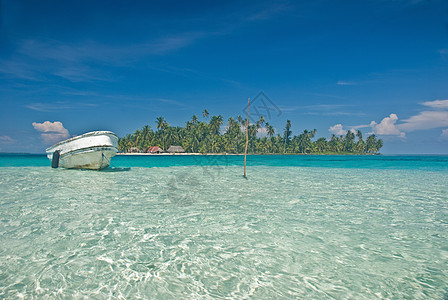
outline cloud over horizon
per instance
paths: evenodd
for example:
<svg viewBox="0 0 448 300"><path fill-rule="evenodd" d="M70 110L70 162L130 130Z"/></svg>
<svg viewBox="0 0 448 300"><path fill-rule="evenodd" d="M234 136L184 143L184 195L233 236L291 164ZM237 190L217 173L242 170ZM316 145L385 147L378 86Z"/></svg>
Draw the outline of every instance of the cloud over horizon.
<svg viewBox="0 0 448 300"><path fill-rule="evenodd" d="M0 137L0 143L5 144L10 144L15 143L15 140L9 136L7 135L3 135L1 136Z"/></svg>
<svg viewBox="0 0 448 300"><path fill-rule="evenodd" d="M448 100L436 100L432 101L427 101L422 103L422 105L430 107L436 109L448 109Z"/></svg>
<svg viewBox="0 0 448 300"><path fill-rule="evenodd" d="M53 122L47 121L46 121L42 123L33 122L32 124L34 128L35 129L39 132L45 144L49 144L47 145L53 144L70 137L69 131L65 128L64 127L62 123L58 121Z"/></svg>
<svg viewBox="0 0 448 300"><path fill-rule="evenodd" d="M399 117L395 114L390 114L390 116L388 117L383 118L383 119L379 124L374 121L371 121L370 126L372 128L372 132L375 134L380 135L385 135L398 136L402 138L406 137L405 136L405 132L400 131L398 127L395 125Z"/></svg>
<svg viewBox="0 0 448 300"><path fill-rule="evenodd" d="M444 140L448 140L448 128L443 130L442 131L442 132L440 136L441 139Z"/></svg>
<svg viewBox="0 0 448 300"><path fill-rule="evenodd" d="M396 126L401 130L408 132L419 130L425 130L444 127L448 127L448 100L437 100L433 101L422 102L422 105L430 108L433 110L428 110L422 111L418 114L411 117L402 121L405 123L403 123Z"/></svg>
<svg viewBox="0 0 448 300"><path fill-rule="evenodd" d="M330 127L328 131L333 134L338 135L345 135L347 134L347 130L343 129L343 128L342 124L337 124L335 125Z"/></svg>
<svg viewBox="0 0 448 300"><path fill-rule="evenodd" d="M406 133L419 130L426 130L438 128L444 128L448 127L448 100L436 100L423 102L420 104L428 108L428 110L424 110L404 120L400 123L397 123L399 119L397 114L392 113L387 117L383 118L378 124L376 121L371 121L369 125L364 125L352 126L350 130L369 127L373 130L369 134L374 134L382 136L395 136L401 138L406 138ZM330 132L338 135L342 135L346 134L347 130L343 129L343 124L337 124L329 128ZM448 139L448 129L444 129L439 137L442 139Z"/></svg>

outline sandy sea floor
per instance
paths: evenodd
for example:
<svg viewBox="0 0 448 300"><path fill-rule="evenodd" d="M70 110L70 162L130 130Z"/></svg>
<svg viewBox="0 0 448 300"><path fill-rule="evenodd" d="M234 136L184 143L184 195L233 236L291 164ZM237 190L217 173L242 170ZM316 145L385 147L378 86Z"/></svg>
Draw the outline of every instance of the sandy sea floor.
<svg viewBox="0 0 448 300"><path fill-rule="evenodd" d="M152 167L133 166L142 163L138 158L124 157L114 162L118 166L100 172L57 169L29 166L0 168L0 298L136 298L159 299L185 298L196 299L275 298L344 299L445 299L448 294L448 172L443 168L415 168L416 161L407 161L408 167L366 167L278 166L252 165L248 170L248 180L242 178L240 165L211 165Z"/></svg>

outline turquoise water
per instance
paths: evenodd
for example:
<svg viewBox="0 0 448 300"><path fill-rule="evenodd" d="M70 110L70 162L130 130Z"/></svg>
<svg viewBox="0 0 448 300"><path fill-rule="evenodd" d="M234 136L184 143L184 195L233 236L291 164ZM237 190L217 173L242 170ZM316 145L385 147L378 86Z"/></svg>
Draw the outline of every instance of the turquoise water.
<svg viewBox="0 0 448 300"><path fill-rule="evenodd" d="M242 179L242 156L121 156L111 159L114 167L99 172L50 168L50 162L44 155L0 155L0 298L63 298L236 299L252 298L263 299L284 298L333 299L448 299L448 156L248 156L248 180Z"/></svg>

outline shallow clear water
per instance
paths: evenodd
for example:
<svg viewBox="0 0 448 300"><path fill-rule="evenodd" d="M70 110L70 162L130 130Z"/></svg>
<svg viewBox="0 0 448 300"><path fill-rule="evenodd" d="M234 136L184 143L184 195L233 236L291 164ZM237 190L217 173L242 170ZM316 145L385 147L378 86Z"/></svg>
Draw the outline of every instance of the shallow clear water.
<svg viewBox="0 0 448 300"><path fill-rule="evenodd" d="M430 156L419 157L391 156L366 157L346 156L249 156L248 180L242 178L241 156L221 157L116 157L112 161L115 167L100 172L57 169L51 169L45 156L0 156L0 220L0 298L72 298L144 298L163 299L180 298L207 299L256 298L373 299L377 298L410 299L447 299L448 289L448 157Z"/></svg>

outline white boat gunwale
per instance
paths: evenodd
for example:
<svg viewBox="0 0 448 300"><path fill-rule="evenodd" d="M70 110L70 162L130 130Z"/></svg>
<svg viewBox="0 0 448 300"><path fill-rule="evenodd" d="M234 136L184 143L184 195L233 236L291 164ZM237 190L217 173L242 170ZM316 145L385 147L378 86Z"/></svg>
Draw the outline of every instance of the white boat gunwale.
<svg viewBox="0 0 448 300"><path fill-rule="evenodd" d="M70 138L57 143L46 149L46 152L53 152L50 150L59 146L76 140L79 139L91 136L100 135L112 135L118 138L118 136L114 133L110 131L92 131L94 132L89 132L81 135Z"/></svg>

